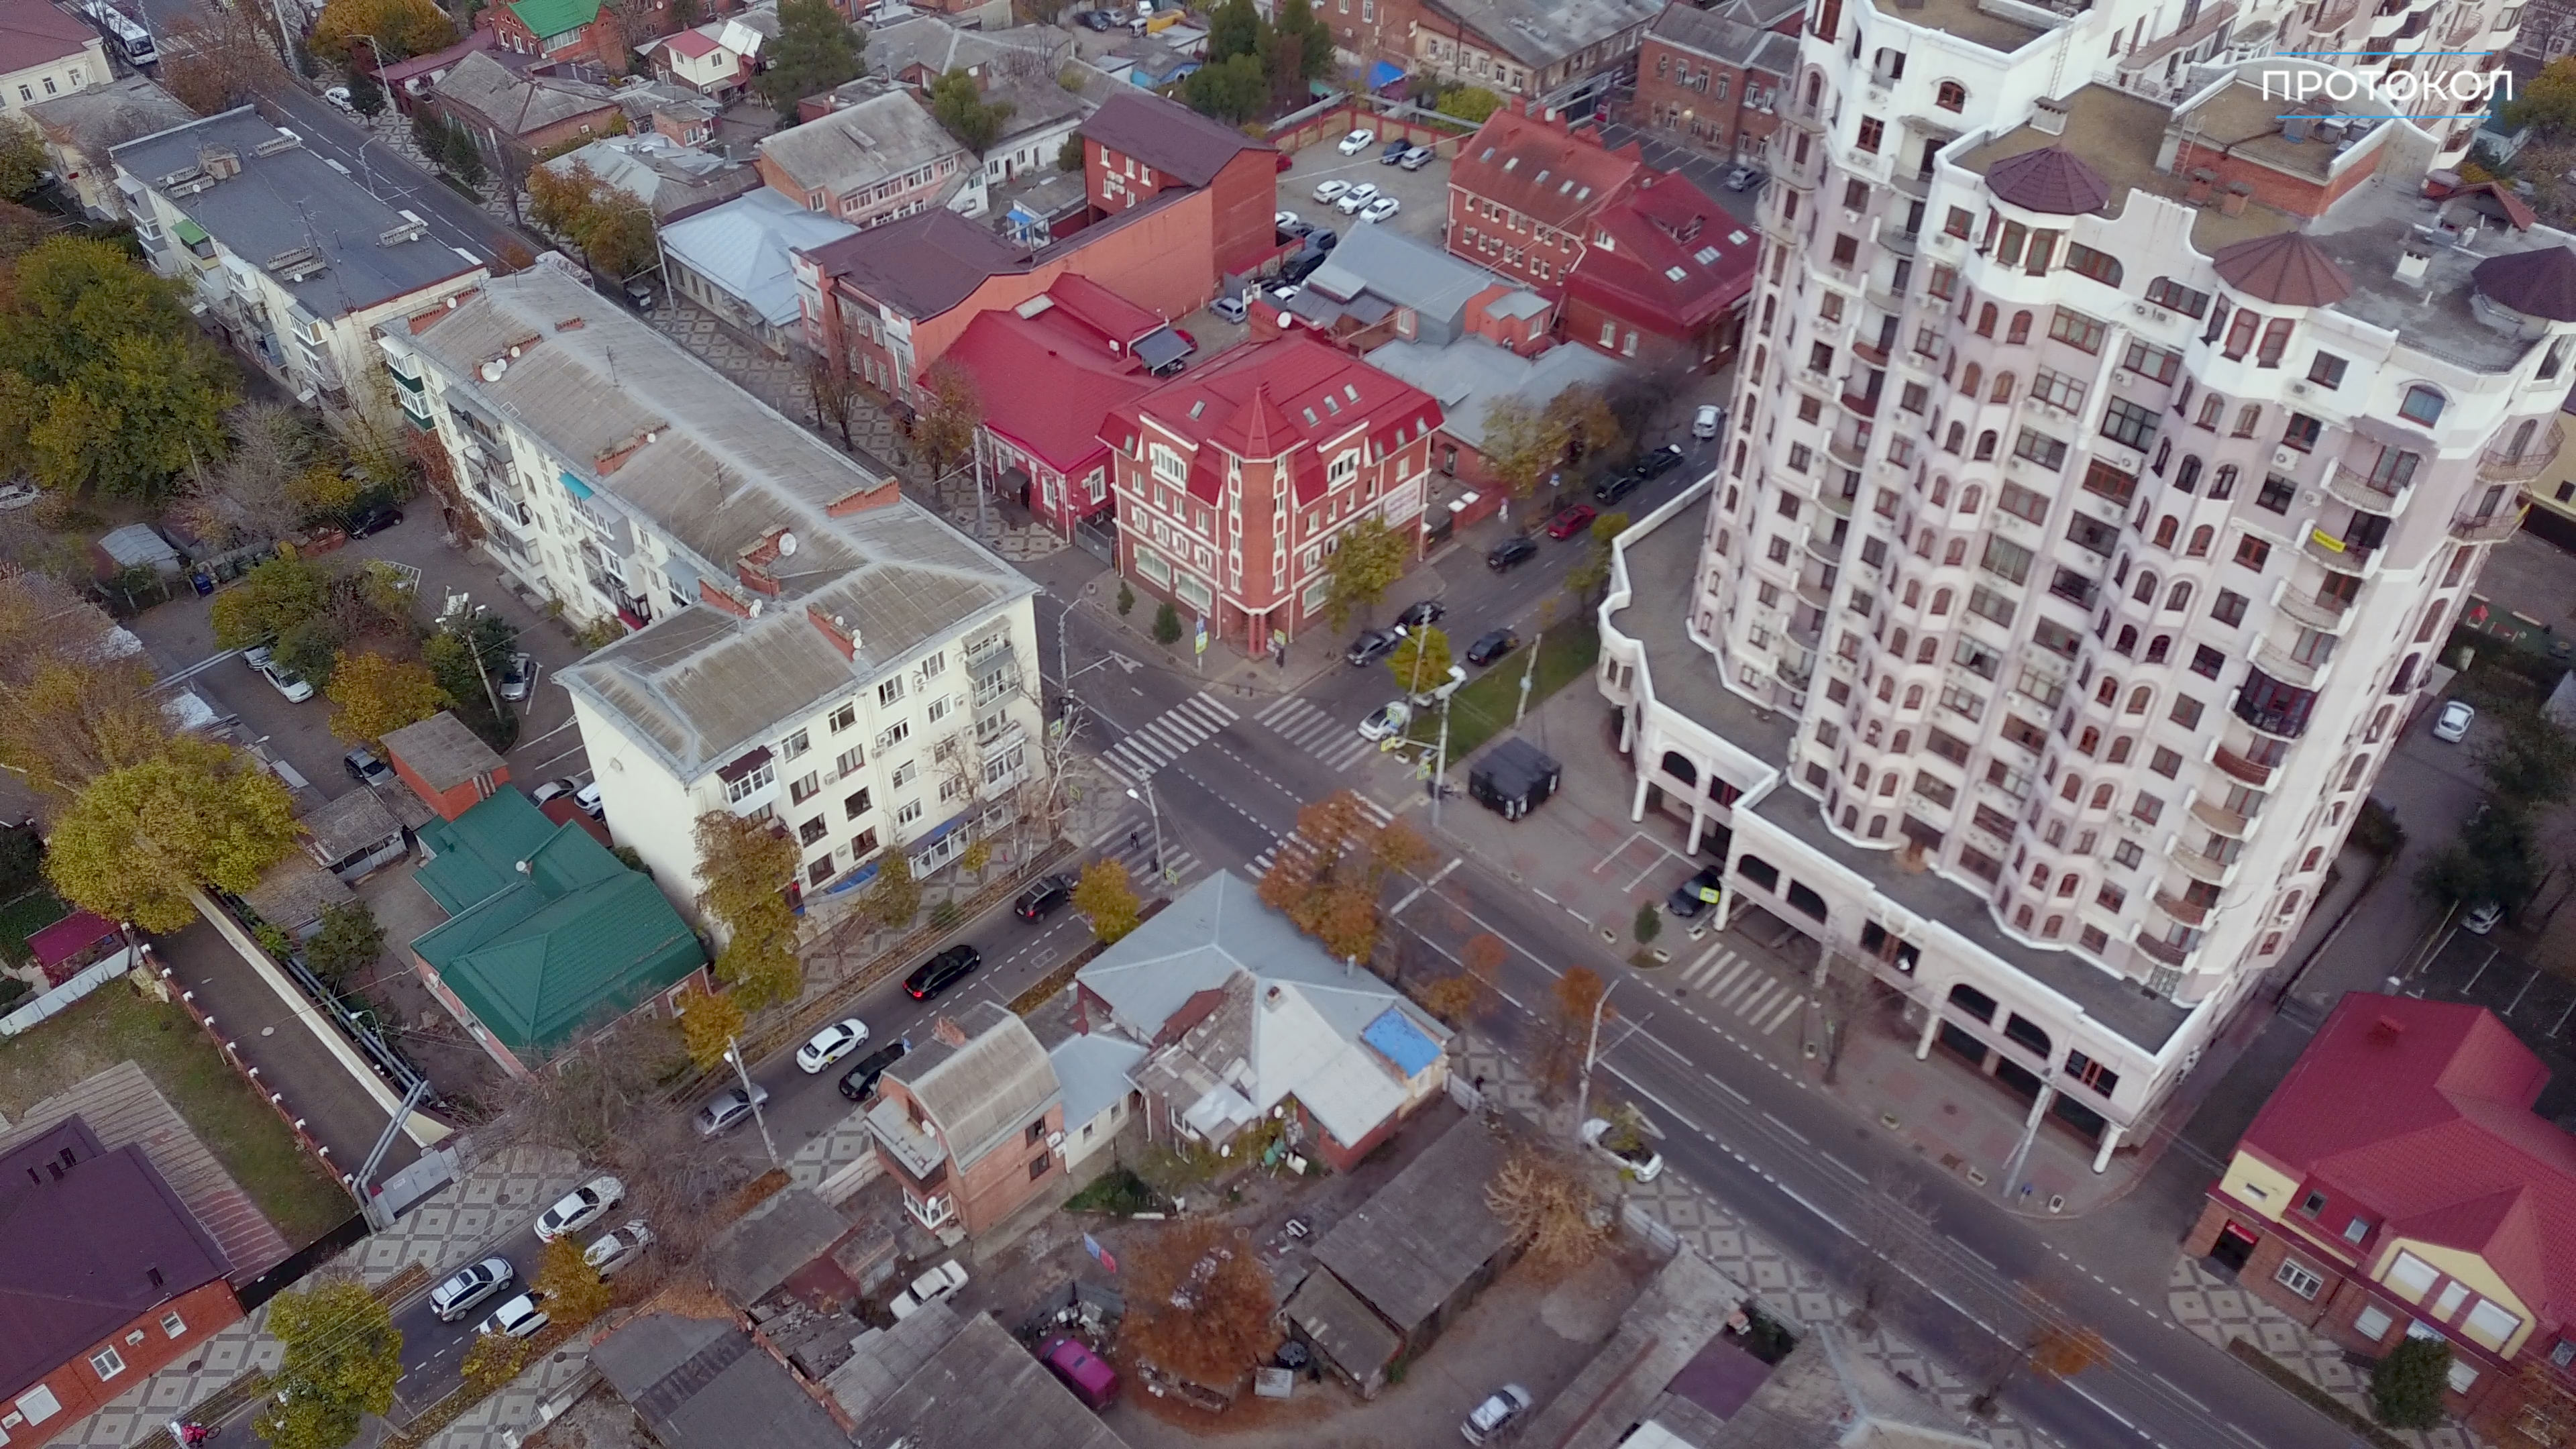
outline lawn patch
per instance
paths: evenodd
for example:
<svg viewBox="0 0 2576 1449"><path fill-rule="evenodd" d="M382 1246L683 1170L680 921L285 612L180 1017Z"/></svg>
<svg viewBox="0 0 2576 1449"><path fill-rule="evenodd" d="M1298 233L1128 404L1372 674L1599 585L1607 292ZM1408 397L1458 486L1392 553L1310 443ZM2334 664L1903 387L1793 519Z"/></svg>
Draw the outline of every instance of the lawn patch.
<svg viewBox="0 0 2576 1449"><path fill-rule="evenodd" d="M1520 683L1529 667L1528 656L1517 651L1459 690L1450 705L1449 755L1452 762L1465 757L1511 726L1520 701ZM1590 673L1599 655L1598 631L1587 614L1562 621L1546 629L1531 647L1540 651L1528 703L1532 710L1565 685ZM1437 713L1426 711L1411 725L1411 737L1436 745L1440 733Z"/></svg>
<svg viewBox="0 0 2576 1449"><path fill-rule="evenodd" d="M31 956L28 938L69 914L69 908L48 890L38 888L22 894L0 906L0 953L11 965L24 964Z"/></svg>

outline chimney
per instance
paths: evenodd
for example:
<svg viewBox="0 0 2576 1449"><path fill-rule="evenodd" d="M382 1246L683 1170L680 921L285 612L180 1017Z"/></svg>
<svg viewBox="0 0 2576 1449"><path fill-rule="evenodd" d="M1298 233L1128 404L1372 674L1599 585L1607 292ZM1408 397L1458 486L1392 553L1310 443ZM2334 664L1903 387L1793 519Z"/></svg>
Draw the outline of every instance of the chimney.
<svg viewBox="0 0 2576 1449"><path fill-rule="evenodd" d="M2064 132L2070 109L2067 102L2053 98L2040 98L2035 102L2030 124L2043 134L2058 135Z"/></svg>
<svg viewBox="0 0 2576 1449"><path fill-rule="evenodd" d="M899 480L890 477L872 486L852 491L827 506L826 513L833 517L844 517L893 504L900 499Z"/></svg>
<svg viewBox="0 0 2576 1449"><path fill-rule="evenodd" d="M2306 143L2313 118L2303 115L2284 118L2281 128L2281 136L2290 144L2296 145Z"/></svg>
<svg viewBox="0 0 2576 1449"><path fill-rule="evenodd" d="M861 641L858 633L847 625L844 616L833 614L827 615L814 604L809 603L806 610L809 620L847 660L853 660Z"/></svg>
<svg viewBox="0 0 2576 1449"><path fill-rule="evenodd" d="M515 871L524 876L532 876L532 868L530 862L524 858L515 862Z"/></svg>
<svg viewBox="0 0 2576 1449"><path fill-rule="evenodd" d="M2204 206L2209 203L2215 193L2216 173L2208 168L2194 168L2189 174L2189 185L2186 198L2187 205Z"/></svg>
<svg viewBox="0 0 2576 1449"><path fill-rule="evenodd" d="M2428 253L2414 246L2407 246L2401 253L2394 270L2396 280L2412 286L2423 285L2429 266L2430 257Z"/></svg>
<svg viewBox="0 0 2576 1449"><path fill-rule="evenodd" d="M158 1289L166 1285L163 1272L157 1266L147 1268L147 1277L152 1287Z"/></svg>
<svg viewBox="0 0 2576 1449"><path fill-rule="evenodd" d="M953 1018L943 1014L935 1020L931 1035L937 1040L953 1048L961 1048L966 1045L967 1039L962 1029Z"/></svg>
<svg viewBox="0 0 2576 1449"><path fill-rule="evenodd" d="M2230 182L2221 201L2222 214L2230 217L2241 216L2250 196L2250 186L2242 182Z"/></svg>

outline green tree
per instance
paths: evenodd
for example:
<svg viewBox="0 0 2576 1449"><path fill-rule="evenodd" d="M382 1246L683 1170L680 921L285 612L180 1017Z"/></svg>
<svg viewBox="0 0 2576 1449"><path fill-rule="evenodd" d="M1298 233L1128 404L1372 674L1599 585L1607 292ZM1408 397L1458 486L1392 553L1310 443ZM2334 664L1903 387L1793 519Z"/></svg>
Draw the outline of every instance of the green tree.
<svg viewBox="0 0 2576 1449"><path fill-rule="evenodd" d="M727 1052L740 1035L745 1015L731 992L709 992L694 985L679 996L678 1021L683 1042L693 1064L703 1070L712 1070L723 1063Z"/></svg>
<svg viewBox="0 0 2576 1449"><path fill-rule="evenodd" d="M1183 80L1179 93L1183 102L1199 113L1234 125L1255 119L1267 109L1271 99L1271 82L1260 57L1246 54L1202 66Z"/></svg>
<svg viewBox="0 0 2576 1449"><path fill-rule="evenodd" d="M193 336L133 336L117 339L107 363L55 391L43 419L30 425L25 438L39 481L59 491L85 491L113 497L151 499L194 460L220 454L227 441L221 417L234 401L226 366Z"/></svg>
<svg viewBox="0 0 2576 1449"><path fill-rule="evenodd" d="M1132 612L1136 601L1136 596L1129 581L1121 577L1115 603L1117 612L1122 618Z"/></svg>
<svg viewBox="0 0 2576 1449"><path fill-rule="evenodd" d="M479 187L488 177L480 145L471 128L458 124L448 130L445 139L444 167L453 176L469 188Z"/></svg>
<svg viewBox="0 0 2576 1449"><path fill-rule="evenodd" d="M1422 625L1412 629L1387 659L1387 667L1399 690L1409 694L1433 690L1446 682L1453 663L1451 644L1444 630L1434 625Z"/></svg>
<svg viewBox="0 0 2576 1449"><path fill-rule="evenodd" d="M375 964L381 958L387 935L364 900L324 907L318 931L303 944L304 964L320 979L337 988Z"/></svg>
<svg viewBox="0 0 2576 1449"><path fill-rule="evenodd" d="M1561 457L1568 463L1615 454L1626 439L1622 425L1602 388L1579 382L1566 388L1553 397L1542 412L1542 424Z"/></svg>
<svg viewBox="0 0 2576 1449"><path fill-rule="evenodd" d="M2440 1426L2444 1417L2442 1398L2452 1359L2451 1345L2438 1337L2409 1337L2403 1339L2383 1357L2371 1373L2371 1398L2374 1415L2381 1424L2394 1428L2428 1429Z"/></svg>
<svg viewBox="0 0 2576 1449"><path fill-rule="evenodd" d="M1630 515L1622 510L1595 517L1587 535L1588 542L1585 556L1567 575L1564 585L1580 606L1589 606L1606 585L1610 575L1615 540L1631 526Z"/></svg>
<svg viewBox="0 0 2576 1449"><path fill-rule="evenodd" d="M13 201L21 199L35 190L50 163L41 133L32 122L20 115L0 116L0 196Z"/></svg>
<svg viewBox="0 0 2576 1449"><path fill-rule="evenodd" d="M2457 836L2420 867L2416 882L2419 892L2436 902L2468 910L2491 902L2511 910L2529 898L2539 885L2545 865L2527 814L2506 804L2487 807L2463 825Z"/></svg>
<svg viewBox="0 0 2576 1449"><path fill-rule="evenodd" d="M1660 910L1655 902L1647 901L1639 903L1633 922L1633 935L1640 945L1650 945L1660 934L1662 923Z"/></svg>
<svg viewBox="0 0 2576 1449"><path fill-rule="evenodd" d="M985 101L977 78L963 69L953 69L931 83L932 116L965 148L980 154L998 138L1004 123L1017 109L1008 101Z"/></svg>
<svg viewBox="0 0 2576 1449"><path fill-rule="evenodd" d="M1484 446L1481 450L1488 474L1515 500L1528 499L1554 466L1561 453L1539 411L1513 397L1499 397L1488 404L1483 423Z"/></svg>
<svg viewBox="0 0 2576 1449"><path fill-rule="evenodd" d="M795 949L795 917L784 893L796 874L800 853L794 841L769 822L718 810L700 815L693 830L702 884L697 903L728 930L728 938L713 967L717 979L735 987L746 1009L793 1000L801 991L801 974Z"/></svg>
<svg viewBox="0 0 2576 1449"><path fill-rule="evenodd" d="M2495 798L2511 807L2526 809L2564 803L2576 787L2576 736L2539 708L2523 703L2493 713L2474 756Z"/></svg>
<svg viewBox="0 0 2576 1449"><path fill-rule="evenodd" d="M1270 65L1274 80L1284 88L1293 87L1293 95L1303 98L1308 83L1329 77L1334 69L1334 44L1330 26L1314 9L1309 0L1282 0L1276 8L1271 34Z"/></svg>
<svg viewBox="0 0 2576 1449"><path fill-rule="evenodd" d="M1477 86L1457 86L1442 92L1436 107L1438 112L1479 126L1501 106L1501 98L1493 91Z"/></svg>
<svg viewBox="0 0 2576 1449"><path fill-rule="evenodd" d="M935 479L964 464L972 455L977 430L983 421L983 401L975 376L959 363L945 358L932 364L924 377L930 396L913 423L912 444Z"/></svg>
<svg viewBox="0 0 2576 1449"><path fill-rule="evenodd" d="M778 8L778 34L768 45L768 66L756 85L784 123L794 120L798 100L825 92L861 74L865 39L834 10L829 0L782 0Z"/></svg>
<svg viewBox="0 0 2576 1449"><path fill-rule="evenodd" d="M1251 0L1224 0L1209 13L1208 24L1207 60L1210 65L1218 64L1239 55L1259 56L1263 37L1263 23Z"/></svg>
<svg viewBox="0 0 2576 1449"><path fill-rule="evenodd" d="M114 621L52 577L0 566L0 763L19 773L29 786L50 797L67 797L108 772L154 757L172 734L147 654L122 649L110 636Z"/></svg>
<svg viewBox="0 0 2576 1449"><path fill-rule="evenodd" d="M1086 865L1072 898L1072 905L1089 919L1097 942L1110 945L1136 929L1142 907L1122 862L1105 859Z"/></svg>
<svg viewBox="0 0 2576 1449"><path fill-rule="evenodd" d="M1179 613L1171 601L1165 600L1159 603L1152 629L1153 636L1157 642L1167 647L1175 643L1183 636L1183 626Z"/></svg>
<svg viewBox="0 0 2576 1449"><path fill-rule="evenodd" d="M2576 130L2576 57L2563 57L2548 63L2533 79L2521 87L2517 97L2504 108L2503 114L2508 126L2530 126L2551 137Z"/></svg>
<svg viewBox="0 0 2576 1449"><path fill-rule="evenodd" d="M225 745L180 737L151 759L104 774L80 793L61 816L48 840L47 872L68 900L113 920L129 921L155 934L176 931L195 918L188 889L209 884L238 895L253 888L265 871L294 850L300 833L291 796L275 777Z"/></svg>
<svg viewBox="0 0 2576 1449"><path fill-rule="evenodd" d="M1355 521L1343 529L1339 546L1330 556L1327 566L1328 585L1327 618L1336 632L1345 626L1354 610L1365 610L1377 604L1390 586L1402 577L1411 558L1411 547L1407 537L1372 517Z"/></svg>
<svg viewBox="0 0 2576 1449"><path fill-rule="evenodd" d="M352 42L364 38L369 50L381 44L384 51L374 59L382 65L440 49L454 39L454 28L447 15L431 0L329 0L315 21L306 43L308 51L340 70L354 70Z"/></svg>
<svg viewBox="0 0 2576 1449"><path fill-rule="evenodd" d="M272 1298L265 1328L283 1345L282 1361L271 1382L275 1390L254 1422L255 1431L277 1449L336 1449L355 1438L364 1415L388 1413L402 1369L400 1354L404 1336L393 1326L388 1308L355 1278L336 1278Z"/></svg>
<svg viewBox="0 0 2576 1449"><path fill-rule="evenodd" d="M238 649L267 641L329 609L331 596L331 577L309 559L280 557L266 560L214 597L210 611L215 641L219 648Z"/></svg>
<svg viewBox="0 0 2576 1449"><path fill-rule="evenodd" d="M497 1392L518 1377L534 1356L534 1346L531 1340L482 1331L469 1346L460 1364L460 1378L472 1390L487 1395Z"/></svg>
<svg viewBox="0 0 2576 1449"><path fill-rule="evenodd" d="M434 111L425 107L414 110L411 118L410 131L415 148L432 164L442 164L447 153L449 127L444 118Z"/></svg>
<svg viewBox="0 0 2576 1449"><path fill-rule="evenodd" d="M1084 150L1081 136L1077 132L1066 137L1058 152L1057 163L1060 171L1067 173L1080 172L1084 166Z"/></svg>
<svg viewBox="0 0 2576 1449"><path fill-rule="evenodd" d="M386 734L434 716L456 703L428 666L418 662L395 660L377 653L339 654L324 692L338 708L332 716L330 729L340 739L376 747Z"/></svg>
<svg viewBox="0 0 2576 1449"><path fill-rule="evenodd" d="M371 119L382 113L389 101L384 90L371 72L363 69L353 69L347 73L347 86L351 107L363 117Z"/></svg>
<svg viewBox="0 0 2576 1449"><path fill-rule="evenodd" d="M543 1297L549 1321L578 1327L591 1322L609 1307L614 1293L598 1271L586 1261L584 1248L569 1234L548 1242L532 1285Z"/></svg>

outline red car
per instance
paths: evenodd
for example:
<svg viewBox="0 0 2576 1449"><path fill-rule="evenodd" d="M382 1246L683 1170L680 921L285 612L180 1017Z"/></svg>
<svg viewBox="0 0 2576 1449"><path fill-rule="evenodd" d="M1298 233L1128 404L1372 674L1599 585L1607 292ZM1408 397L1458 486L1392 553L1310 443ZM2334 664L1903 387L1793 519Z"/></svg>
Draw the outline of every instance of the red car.
<svg viewBox="0 0 2576 1449"><path fill-rule="evenodd" d="M1587 530L1596 518L1596 510L1589 505L1575 504L1560 511L1549 520L1546 531L1552 539L1562 540L1573 537Z"/></svg>

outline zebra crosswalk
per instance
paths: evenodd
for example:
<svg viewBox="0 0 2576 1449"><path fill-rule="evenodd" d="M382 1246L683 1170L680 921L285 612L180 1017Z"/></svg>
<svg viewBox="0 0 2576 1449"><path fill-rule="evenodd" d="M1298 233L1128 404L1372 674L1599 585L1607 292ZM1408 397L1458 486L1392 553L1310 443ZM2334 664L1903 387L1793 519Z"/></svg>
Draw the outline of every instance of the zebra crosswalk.
<svg viewBox="0 0 2576 1449"><path fill-rule="evenodd" d="M1203 691L1188 698L1132 732L1103 752L1102 758L1119 777L1131 783L1143 781L1240 717L1232 710Z"/></svg>
<svg viewBox="0 0 2576 1449"><path fill-rule="evenodd" d="M1295 747L1337 771L1344 771L1380 750L1377 743L1358 736L1356 720L1341 719L1302 697L1288 694L1257 713L1255 719Z"/></svg>
<svg viewBox="0 0 2576 1449"><path fill-rule="evenodd" d="M1163 877L1162 891L1175 895L1180 888L1206 872L1206 863L1189 849L1166 835L1159 863L1155 857L1155 839L1151 820L1141 813L1114 826L1099 850L1099 859L1116 861L1125 867L1132 885L1148 900L1155 893L1151 885L1159 867Z"/></svg>
<svg viewBox="0 0 2576 1449"><path fill-rule="evenodd" d="M1304 843L1293 829L1289 834L1274 841L1272 845L1255 857L1250 867L1250 875L1256 880L1265 875L1281 853L1292 848L1302 848ZM1356 800L1363 814L1371 825L1381 828L1392 820L1393 813L1375 801L1354 791L1350 795Z"/></svg>
<svg viewBox="0 0 2576 1449"><path fill-rule="evenodd" d="M1720 942L1713 944L1679 974L1682 987L1699 996L1713 1010L1722 1010L1741 1019L1758 1035L1770 1035L1786 1024L1806 1001L1801 991L1754 967L1752 960Z"/></svg>

